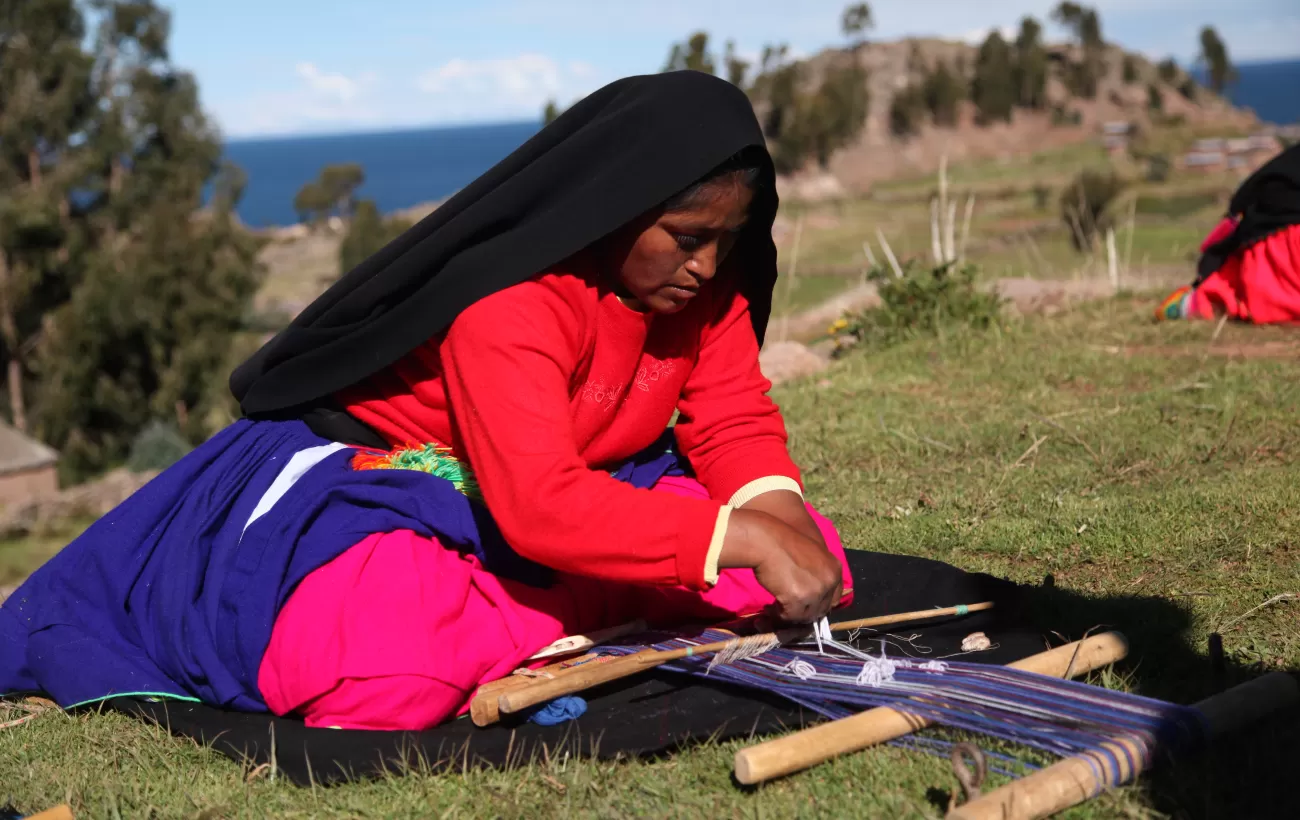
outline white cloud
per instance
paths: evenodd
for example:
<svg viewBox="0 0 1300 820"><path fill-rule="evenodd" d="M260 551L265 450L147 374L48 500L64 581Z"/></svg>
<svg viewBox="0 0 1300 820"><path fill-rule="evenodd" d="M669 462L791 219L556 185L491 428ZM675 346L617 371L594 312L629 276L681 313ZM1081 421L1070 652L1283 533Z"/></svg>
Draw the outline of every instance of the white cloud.
<svg viewBox="0 0 1300 820"><path fill-rule="evenodd" d="M998 31L1003 39L1009 42L1015 40L1018 35L1018 27L1013 25L1004 25L976 28L958 36L960 40L971 45L980 45L994 30Z"/></svg>
<svg viewBox="0 0 1300 820"><path fill-rule="evenodd" d="M295 72L299 78L303 80L312 93L322 99L331 99L339 103L349 103L357 99L362 92L376 82L377 78L374 72L365 72L354 79L343 74L322 71L312 62L300 62L295 67Z"/></svg>
<svg viewBox="0 0 1300 820"><path fill-rule="evenodd" d="M227 136L239 137L311 132L328 132L361 127L383 127L392 121L374 97L381 84L378 74L368 70L354 75L325 70L307 60L294 65L292 81L285 90L268 91L241 98L215 112Z"/></svg>
<svg viewBox="0 0 1300 820"><path fill-rule="evenodd" d="M466 117L490 118L516 116L536 116L548 100L555 99L566 105L601 85L599 72L591 63L576 60L563 63L541 53L523 53L512 57L477 59L454 58L419 75L414 83L417 89L433 98L439 114L449 119L462 119Z"/></svg>

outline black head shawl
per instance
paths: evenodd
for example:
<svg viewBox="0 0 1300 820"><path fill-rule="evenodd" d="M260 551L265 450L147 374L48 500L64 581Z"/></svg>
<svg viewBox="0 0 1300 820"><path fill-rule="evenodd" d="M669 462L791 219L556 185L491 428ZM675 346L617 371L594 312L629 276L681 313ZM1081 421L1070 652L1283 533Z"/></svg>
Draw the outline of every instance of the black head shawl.
<svg viewBox="0 0 1300 820"><path fill-rule="evenodd" d="M416 225L341 278L253 356L234 371L229 384L246 416L292 415L385 368L442 330L475 301L535 276L687 188L743 148L766 145L747 95L726 81L699 72L683 71L622 79L592 93ZM763 194L755 199L747 228L727 261L745 272L741 288L750 301L755 332L762 343L776 277L776 251L770 235L777 204L771 161L764 148Z"/></svg>
<svg viewBox="0 0 1300 820"><path fill-rule="evenodd" d="M1290 147L1258 169L1238 189L1229 204L1228 215L1239 218L1238 224L1231 234L1205 250L1198 264L1198 275L1195 284L1199 284L1220 268L1235 253L1289 226L1300 224L1300 144Z"/></svg>

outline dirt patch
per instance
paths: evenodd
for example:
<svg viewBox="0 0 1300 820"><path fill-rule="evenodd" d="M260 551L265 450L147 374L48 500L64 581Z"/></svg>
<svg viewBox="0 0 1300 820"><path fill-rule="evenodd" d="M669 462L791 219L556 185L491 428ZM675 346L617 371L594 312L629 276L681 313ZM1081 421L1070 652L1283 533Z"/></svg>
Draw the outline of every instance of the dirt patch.
<svg viewBox="0 0 1300 820"><path fill-rule="evenodd" d="M1103 278L1064 280L1041 280L1022 277L998 279L993 285L1014 310L1022 315L1037 314L1054 315L1082 303L1111 297L1113 292L1109 281ZM879 305L880 301L874 285L863 284L849 289L819 305L787 318L773 319L768 336L774 339L798 339L805 340L825 334L827 326L848 312L861 310ZM1172 271L1146 280L1145 285L1151 286L1184 281L1185 271Z"/></svg>

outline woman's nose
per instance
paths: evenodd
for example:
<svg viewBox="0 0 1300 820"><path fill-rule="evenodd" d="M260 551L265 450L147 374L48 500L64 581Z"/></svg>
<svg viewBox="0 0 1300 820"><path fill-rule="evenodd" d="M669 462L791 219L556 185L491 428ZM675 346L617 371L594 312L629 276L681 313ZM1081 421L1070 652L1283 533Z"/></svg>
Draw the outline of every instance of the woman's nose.
<svg viewBox="0 0 1300 820"><path fill-rule="evenodd" d="M715 275L717 268L718 247L716 242L712 242L698 250L686 263L686 268L691 274L700 279L706 281L710 279Z"/></svg>

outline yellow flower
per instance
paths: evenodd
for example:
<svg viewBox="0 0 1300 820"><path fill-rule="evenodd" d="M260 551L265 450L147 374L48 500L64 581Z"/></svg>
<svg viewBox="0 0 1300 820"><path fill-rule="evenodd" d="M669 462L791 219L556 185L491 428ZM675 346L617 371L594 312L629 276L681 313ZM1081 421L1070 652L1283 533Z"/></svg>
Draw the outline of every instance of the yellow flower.
<svg viewBox="0 0 1300 820"><path fill-rule="evenodd" d="M844 329L848 326L848 320L842 317L831 324L828 330L829 334L833 335Z"/></svg>

